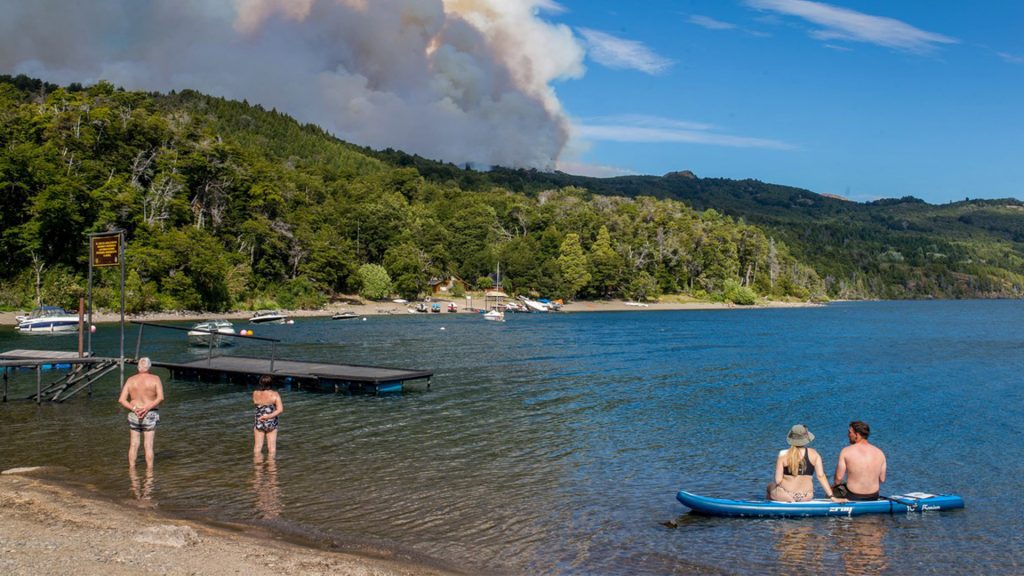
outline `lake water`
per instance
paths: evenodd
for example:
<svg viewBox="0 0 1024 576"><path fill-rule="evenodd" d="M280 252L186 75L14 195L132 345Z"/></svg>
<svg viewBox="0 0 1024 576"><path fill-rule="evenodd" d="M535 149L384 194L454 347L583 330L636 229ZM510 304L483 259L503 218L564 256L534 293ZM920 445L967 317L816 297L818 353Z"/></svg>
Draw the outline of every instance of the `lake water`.
<svg viewBox="0 0 1024 576"><path fill-rule="evenodd" d="M1021 574L1024 570L1024 494L1020 489L1024 455L1024 303L1016 301L838 303L822 308L517 315L500 325L472 315L388 316L358 320L300 319L292 326L257 326L257 335L284 338L278 356L435 370L432 385L387 397L333 395L285 389L278 458L274 465L252 462L250 390L235 385L167 381L153 478L128 476L125 412L116 405L117 379L110 378L66 404L39 406L18 398L0 406L0 468L44 464L69 467L75 480L120 500L146 496L162 510L193 517L257 524L318 543L438 562L474 573L552 574L931 573ZM720 497L759 497L772 475L774 458L791 424L804 423L813 431L830 478L850 420L868 421L874 442L888 453L888 493L920 491L961 493L966 510L919 515L805 519L727 519L692 516L673 497L679 489ZM142 352L164 362L193 358L180 332L147 330ZM75 337L31 337L0 331L0 349L73 347ZM93 340L96 353L117 355L117 326L103 324ZM36 389L33 373L19 372L11 382L11 398L25 397ZM253 341L229 352L248 355L268 353ZM126 348L134 350L134 328Z"/></svg>

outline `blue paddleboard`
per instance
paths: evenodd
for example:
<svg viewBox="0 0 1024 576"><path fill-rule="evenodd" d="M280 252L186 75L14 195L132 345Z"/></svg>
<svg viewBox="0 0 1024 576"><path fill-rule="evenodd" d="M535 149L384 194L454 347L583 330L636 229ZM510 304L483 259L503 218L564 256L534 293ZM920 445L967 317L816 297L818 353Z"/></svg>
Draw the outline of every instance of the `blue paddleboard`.
<svg viewBox="0 0 1024 576"><path fill-rule="evenodd" d="M718 516L751 517L853 516L867 514L889 514L913 512L939 511L963 508L965 504L960 496L949 494L938 495L919 492L914 492L884 497L871 501L854 501L839 503L828 500L815 500L804 502L780 502L764 500L736 500L706 497L679 490L676 498L695 513Z"/></svg>

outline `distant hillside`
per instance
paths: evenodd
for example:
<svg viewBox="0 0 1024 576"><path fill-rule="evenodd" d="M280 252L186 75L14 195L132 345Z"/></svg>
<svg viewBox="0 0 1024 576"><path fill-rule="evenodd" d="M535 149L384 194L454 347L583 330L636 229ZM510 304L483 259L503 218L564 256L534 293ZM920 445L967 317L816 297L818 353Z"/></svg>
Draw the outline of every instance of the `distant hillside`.
<svg viewBox="0 0 1024 576"><path fill-rule="evenodd" d="M629 197L648 196L682 201L698 211L713 209L767 229L778 239L783 240L797 257L810 263L825 280L829 294L839 297L877 297L892 298L919 297L961 298L972 297L1021 297L1024 293L1024 203L1017 199L971 200L936 206L912 197L858 203L801 189L751 180L701 179L688 172L671 173L663 177L629 176L603 179L524 171L496 170L492 177L495 182L529 194L550 187L578 186L597 194Z"/></svg>
<svg viewBox="0 0 1024 576"><path fill-rule="evenodd" d="M339 293L416 298L428 292L431 279L458 276L474 289L488 288L499 262L505 291L565 298L650 298L673 293L749 304L758 296L785 299L947 297L1021 297L1024 280L1024 206L1018 201L969 201L935 207L911 198L862 204L753 180L702 179L684 170L661 177L635 176L605 179L499 168L484 173L391 150L376 151L356 146L273 110L186 91L168 94L128 92L107 84L60 87L26 77L0 77L0 307L27 307L38 301L70 307L85 290L87 233L118 227L128 231L128 304L131 311L316 306ZM96 303L110 308L117 302L113 271L97 272Z"/></svg>

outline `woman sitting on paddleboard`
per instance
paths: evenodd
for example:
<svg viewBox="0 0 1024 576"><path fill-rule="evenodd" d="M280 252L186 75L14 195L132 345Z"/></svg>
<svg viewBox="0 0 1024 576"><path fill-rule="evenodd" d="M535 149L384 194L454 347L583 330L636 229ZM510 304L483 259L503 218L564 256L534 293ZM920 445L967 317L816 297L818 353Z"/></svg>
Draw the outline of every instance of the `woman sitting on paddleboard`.
<svg viewBox="0 0 1024 576"><path fill-rule="evenodd" d="M767 496L770 500L786 502L799 502L812 500L814 496L812 476L817 478L828 498L833 498L832 491L825 474L821 458L817 451L806 446L814 439L814 435L802 424L793 425L786 438L791 447L779 452L776 462L774 480L767 488Z"/></svg>

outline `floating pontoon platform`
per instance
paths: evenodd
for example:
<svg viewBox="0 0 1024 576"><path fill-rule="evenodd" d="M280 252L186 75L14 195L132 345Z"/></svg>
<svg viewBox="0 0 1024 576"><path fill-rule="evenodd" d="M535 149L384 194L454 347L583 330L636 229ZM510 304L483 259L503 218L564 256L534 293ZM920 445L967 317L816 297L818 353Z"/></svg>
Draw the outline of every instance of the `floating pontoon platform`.
<svg viewBox="0 0 1024 576"><path fill-rule="evenodd" d="M153 362L154 366L168 369L174 379L189 380L201 382L228 382L252 385L264 374L271 375L276 382L288 384L300 389L355 393L384 393L401 391L404 383L408 381L426 379L428 389L433 371L305 361L237 356L215 356L185 363Z"/></svg>
<svg viewBox="0 0 1024 576"><path fill-rule="evenodd" d="M91 389L91 384L118 366L118 358L90 356L80 356L77 352L17 349L0 353L0 367L4 367L2 401L7 401L7 368L32 368L36 369L37 392L28 398L40 402L44 399L54 402L62 402L87 388ZM41 370L50 368L68 369L68 373L43 388L41 381Z"/></svg>

